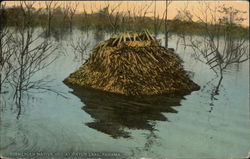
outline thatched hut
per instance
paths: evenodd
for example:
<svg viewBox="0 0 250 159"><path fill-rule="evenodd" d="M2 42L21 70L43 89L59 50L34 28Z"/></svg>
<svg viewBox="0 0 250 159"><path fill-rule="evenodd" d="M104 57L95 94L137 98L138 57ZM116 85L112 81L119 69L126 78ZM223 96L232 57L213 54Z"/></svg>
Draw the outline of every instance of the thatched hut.
<svg viewBox="0 0 250 159"><path fill-rule="evenodd" d="M200 87L191 80L190 80L182 65L182 60L172 50L168 50L160 45L158 41L147 31L144 31L140 33L126 33L115 36L106 41L99 43L94 49L88 60L75 72L70 75L64 82L68 85L80 86L93 88L114 93L136 96L141 95L175 94L185 94L198 89Z"/></svg>

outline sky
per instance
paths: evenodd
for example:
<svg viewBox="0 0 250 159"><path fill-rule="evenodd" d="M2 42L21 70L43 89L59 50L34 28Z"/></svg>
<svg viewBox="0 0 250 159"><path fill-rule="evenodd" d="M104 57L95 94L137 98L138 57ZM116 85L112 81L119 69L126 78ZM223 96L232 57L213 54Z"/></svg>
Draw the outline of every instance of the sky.
<svg viewBox="0 0 250 159"><path fill-rule="evenodd" d="M165 9L165 1L57 1L57 6L71 5L72 6L77 5L77 12L81 12L85 10L89 13L94 12L96 12L102 8L106 7L108 5L110 6L110 10L111 9L117 8L114 10L121 12L127 12L129 11L138 14L142 14L146 9L147 11L147 16L153 16L154 14L154 10L156 7L157 14L159 17L163 17ZM185 1L175 0L170 3L168 8L168 19L173 19L177 14L179 9L180 10L186 9L198 16L202 14L200 13L205 10L202 8L203 2L204 2L212 7L210 8L214 8L217 6L225 4L226 6L230 6L236 9L238 9L242 11L246 11L246 14L241 16L246 19L242 24L242 25L247 26L249 26L249 2L247 1L239 1L241 0L235 1L215 1L217 0L211 1ZM35 6L36 7L45 7L45 1L36 1ZM19 1L6 1L6 5L9 6L15 5L19 5ZM197 19L196 15L193 20Z"/></svg>

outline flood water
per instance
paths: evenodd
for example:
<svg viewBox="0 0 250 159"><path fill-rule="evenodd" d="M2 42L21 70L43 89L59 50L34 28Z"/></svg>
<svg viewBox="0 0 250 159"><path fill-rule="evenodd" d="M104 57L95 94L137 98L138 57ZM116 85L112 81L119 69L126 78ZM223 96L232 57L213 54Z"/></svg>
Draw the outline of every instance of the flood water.
<svg viewBox="0 0 250 159"><path fill-rule="evenodd" d="M1 95L0 138L0 155L10 156L18 152L38 152L57 153L61 154L75 152L112 152L121 153L126 158L138 158L145 157L158 159L163 158L233 158L246 157L250 148L249 99L249 63L234 65L226 70L219 94L211 99L211 90L216 86L219 79L211 80L216 77L206 64L196 61L192 56L192 50L186 49L179 45L177 52L183 60L185 69L194 72L192 79L202 88L183 97L172 97L162 96L143 99L136 99L92 90L72 89L65 85L62 81L78 68L84 61L81 56L76 56L70 45L70 41L76 41L84 37L90 44L87 51L89 53L95 44L102 39L107 39L110 35L106 34L102 36L90 31L87 38L87 33L75 30L73 34L58 42L62 48L56 52L61 56L48 67L37 74L35 78L54 79L48 84L58 91L64 93L65 98L52 92L37 92L24 94L21 112L17 119L18 109L12 99L11 92ZM171 36L169 47L176 48L177 36ZM158 37L163 38L163 34Z"/></svg>

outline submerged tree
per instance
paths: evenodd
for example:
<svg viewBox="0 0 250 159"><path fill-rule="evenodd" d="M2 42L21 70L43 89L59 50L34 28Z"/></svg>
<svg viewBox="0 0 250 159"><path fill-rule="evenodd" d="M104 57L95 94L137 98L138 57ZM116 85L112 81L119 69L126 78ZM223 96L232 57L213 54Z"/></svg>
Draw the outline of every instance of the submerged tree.
<svg viewBox="0 0 250 159"><path fill-rule="evenodd" d="M66 2L65 4L64 2L63 11L63 19L62 17L64 27L68 28L71 33L73 29L73 24L74 18L76 14L76 10L77 10L79 4L78 2L72 3L70 3Z"/></svg>
<svg viewBox="0 0 250 159"><path fill-rule="evenodd" d="M54 12L57 6L57 5L58 4L53 1L45 1L46 10L47 14L47 33L46 31L47 36L50 36L51 32L52 23L54 15Z"/></svg>
<svg viewBox="0 0 250 159"><path fill-rule="evenodd" d="M89 34L84 34L84 32L81 32L80 38L79 36L76 40L72 39L70 43L71 48L74 50L75 57L76 61L77 59L81 62L87 60L86 58L87 54L88 47L90 46Z"/></svg>
<svg viewBox="0 0 250 159"><path fill-rule="evenodd" d="M154 16L153 21L154 25L153 23L154 29L154 35L156 38L158 34L164 21L166 15L164 12L164 17L161 19L159 15L158 13L157 15L157 6L156 8L157 4L157 1L155 0L154 9ZM166 9L165 12L167 11Z"/></svg>
<svg viewBox="0 0 250 159"><path fill-rule="evenodd" d="M15 51L15 48L12 47L10 43L13 37L11 32L9 28L6 27L7 19L5 8L5 4L4 3L0 3L0 22L1 20L0 27L0 94L4 92L3 91L2 88L7 79L10 75L12 71L11 67L11 63L10 60Z"/></svg>
<svg viewBox="0 0 250 159"><path fill-rule="evenodd" d="M219 89L222 82L223 76L223 72L232 64L245 62L249 59L248 44L247 46L248 35L246 35L240 30L241 24L245 19L241 16L246 13L244 12L224 5L211 8L207 3L203 3L201 8L198 9L201 13L193 15L199 19L201 28L203 32L203 36L196 38L190 35L185 38L185 46L191 47L193 51L196 58L204 63L208 64L210 67L216 74L219 78L218 84L215 88L212 93L213 96L219 94Z"/></svg>
<svg viewBox="0 0 250 159"><path fill-rule="evenodd" d="M9 85L13 88L14 92L14 98L19 109L18 116L19 116L21 111L22 97L23 92L27 92L32 89L35 90L39 89L40 90L48 90L58 93L46 85L49 80L43 78L36 78L35 76L38 72L42 70L52 63L57 57L52 54L57 48L50 40L42 38L42 31L37 30L37 28L35 32L34 19L37 18L33 16L37 15L33 9L35 2L27 2L23 1L25 2L20 2L20 6L22 10L21 15L22 13L22 20L18 26L16 26L16 30L13 35L13 37L10 42L15 51L10 60L12 64L12 69L11 78L8 79Z"/></svg>
<svg viewBox="0 0 250 159"><path fill-rule="evenodd" d="M166 0L165 3L165 18L164 22L165 34L165 47L168 48L168 43L169 33L169 29L167 21L168 15L168 8L172 1L170 0Z"/></svg>
<svg viewBox="0 0 250 159"><path fill-rule="evenodd" d="M121 20L123 16L119 11L118 11L121 4L122 3L118 3L117 5L112 8L111 8L109 4L100 11L100 14L102 14L107 17L109 24L112 29L112 31L115 35L118 32L119 28L120 26L121 28Z"/></svg>
<svg viewBox="0 0 250 159"><path fill-rule="evenodd" d="M73 28L73 19L76 13L77 8L79 4L80 3L71 3L70 7L68 7L68 14L69 24L70 32L72 32Z"/></svg>

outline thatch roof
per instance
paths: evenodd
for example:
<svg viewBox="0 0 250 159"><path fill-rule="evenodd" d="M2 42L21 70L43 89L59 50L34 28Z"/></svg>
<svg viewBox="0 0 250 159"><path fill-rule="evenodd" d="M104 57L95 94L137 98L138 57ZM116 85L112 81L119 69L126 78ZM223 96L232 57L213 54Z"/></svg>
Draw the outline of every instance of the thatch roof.
<svg viewBox="0 0 250 159"><path fill-rule="evenodd" d="M182 65L182 60L172 51L166 49L159 45L158 41L146 31L139 33L127 33L118 35L98 44L94 49L89 59L75 72L70 75L64 82L69 85L74 85L94 88L105 91L127 95L145 95L189 93L194 90L198 90L200 87L190 80Z"/></svg>

